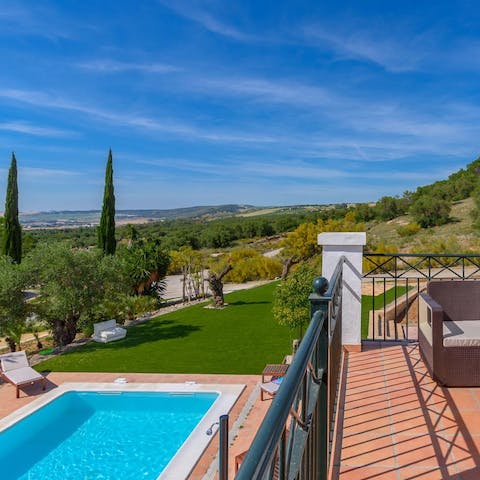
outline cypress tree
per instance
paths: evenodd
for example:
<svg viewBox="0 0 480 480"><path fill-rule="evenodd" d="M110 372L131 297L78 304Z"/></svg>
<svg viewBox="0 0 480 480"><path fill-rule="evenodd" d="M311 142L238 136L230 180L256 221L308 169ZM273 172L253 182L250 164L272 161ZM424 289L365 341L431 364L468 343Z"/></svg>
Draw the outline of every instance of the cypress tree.
<svg viewBox="0 0 480 480"><path fill-rule="evenodd" d="M4 217L4 228L2 246L2 254L12 257L13 262L20 263L22 255L22 235L18 215L18 196L17 173L17 165L15 155L12 151L11 165L9 170Z"/></svg>
<svg viewBox="0 0 480 480"><path fill-rule="evenodd" d="M99 228L98 229L98 247L101 248L104 254L110 255L114 254L116 249L115 230L115 201L113 179L112 153L110 148L106 169L104 194L102 211Z"/></svg>

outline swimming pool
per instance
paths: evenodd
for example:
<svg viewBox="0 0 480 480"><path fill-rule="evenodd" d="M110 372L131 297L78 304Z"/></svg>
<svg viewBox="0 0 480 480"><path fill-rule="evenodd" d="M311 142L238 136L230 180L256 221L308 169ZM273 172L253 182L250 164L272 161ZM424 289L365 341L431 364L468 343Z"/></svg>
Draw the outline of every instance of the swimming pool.
<svg viewBox="0 0 480 480"><path fill-rule="evenodd" d="M154 480L158 478L182 479L188 475L211 438L206 435L206 429L223 413L227 413L243 386L235 385L217 385L223 392L211 386L168 384L133 384L129 385L93 384L70 384L56 392L48 392L44 397L51 396L23 412L11 414L18 419L6 418L0 422L0 460L2 479L41 480L80 479L137 479Z"/></svg>

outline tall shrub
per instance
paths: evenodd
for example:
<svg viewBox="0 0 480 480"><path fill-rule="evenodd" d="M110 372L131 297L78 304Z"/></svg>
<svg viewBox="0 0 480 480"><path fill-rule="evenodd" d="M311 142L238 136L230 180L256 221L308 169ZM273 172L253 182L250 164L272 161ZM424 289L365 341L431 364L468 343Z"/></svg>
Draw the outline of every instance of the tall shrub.
<svg viewBox="0 0 480 480"><path fill-rule="evenodd" d="M115 230L115 201L113 181L113 176L112 153L110 148L106 169L103 204L99 228L98 229L98 247L102 250L104 254L110 255L114 254L116 249Z"/></svg>
<svg viewBox="0 0 480 480"><path fill-rule="evenodd" d="M15 155L16 154L12 153L11 165L9 170L4 217L4 229L2 243L2 253L10 257L15 263L20 263L22 255L22 239L21 228L18 216L18 196L17 173L17 165Z"/></svg>
<svg viewBox="0 0 480 480"><path fill-rule="evenodd" d="M426 195L422 195L411 206L410 211L416 221L421 227L426 228L441 225L448 223L451 209L451 202L442 198Z"/></svg>
<svg viewBox="0 0 480 480"><path fill-rule="evenodd" d="M274 318L282 325L288 326L293 330L298 329L299 338L303 337L303 332L310 320L310 306L308 298L312 290L312 283L313 279L317 273L308 263L302 262L299 266L288 278L280 283L275 292L274 296L273 309L272 309Z"/></svg>

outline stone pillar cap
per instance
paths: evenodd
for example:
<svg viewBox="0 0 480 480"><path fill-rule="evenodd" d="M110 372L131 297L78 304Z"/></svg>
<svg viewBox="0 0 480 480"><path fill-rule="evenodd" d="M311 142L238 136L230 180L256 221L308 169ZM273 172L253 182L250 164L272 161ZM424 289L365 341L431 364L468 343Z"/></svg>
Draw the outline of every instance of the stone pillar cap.
<svg viewBox="0 0 480 480"><path fill-rule="evenodd" d="M318 234L318 244L324 246L328 245L343 246L354 246L352 245L361 246L366 245L366 232L326 232Z"/></svg>

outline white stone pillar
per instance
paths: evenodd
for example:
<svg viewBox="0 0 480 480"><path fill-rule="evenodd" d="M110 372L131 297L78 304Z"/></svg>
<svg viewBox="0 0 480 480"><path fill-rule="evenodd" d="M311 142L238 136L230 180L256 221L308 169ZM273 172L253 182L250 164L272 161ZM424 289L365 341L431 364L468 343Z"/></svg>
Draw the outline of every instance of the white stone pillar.
<svg viewBox="0 0 480 480"><path fill-rule="evenodd" d="M329 281L342 255L346 258L343 269L342 318L342 344L347 351L361 351L361 293L362 271L363 247L366 243L366 232L350 232L334 233L326 232L318 235L318 244L323 246L322 261L322 275Z"/></svg>

